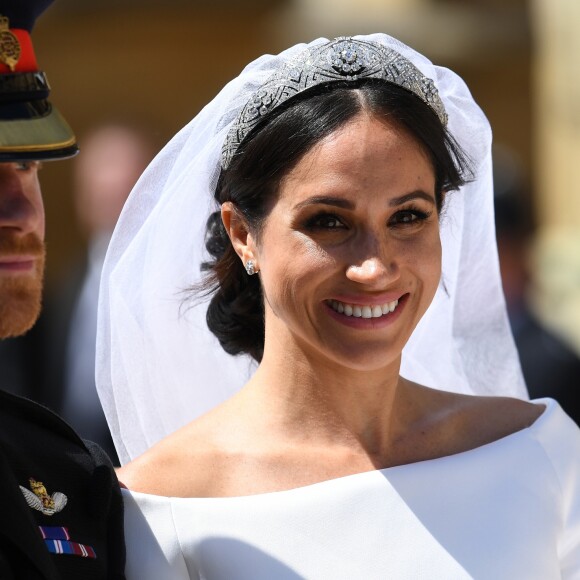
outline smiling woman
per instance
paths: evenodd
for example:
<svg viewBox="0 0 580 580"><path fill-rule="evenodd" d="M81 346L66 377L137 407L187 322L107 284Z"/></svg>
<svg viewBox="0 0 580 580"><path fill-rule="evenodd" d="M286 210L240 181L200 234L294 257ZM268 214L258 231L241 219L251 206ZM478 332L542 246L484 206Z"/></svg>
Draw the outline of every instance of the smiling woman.
<svg viewBox="0 0 580 580"><path fill-rule="evenodd" d="M123 464L119 476L129 489L125 492L129 578L517 578L571 578L579 573L580 549L580 433L553 400L527 401L501 295L493 229L489 126L461 80L392 38L382 35L319 41L252 62L161 152L134 190L115 233L104 270L98 356L99 387ZM183 303L184 289L193 288L193 301Z"/></svg>
<svg viewBox="0 0 580 580"><path fill-rule="evenodd" d="M222 173L216 189L216 199L221 204L230 200L245 218L255 235L259 234L261 223L273 198L278 195L278 184L283 178L292 179L288 172L308 150L321 141L335 141L335 131L362 114L396 125L396 134L406 134L420 150L422 161L432 166L436 183L431 186L431 198L440 210L445 191L457 188L462 182L461 174L466 164L464 157L433 111L414 94L394 84L387 84L373 77L356 81L317 85L297 96L291 107L282 107L272 112L272 116L256 135L244 143L228 169ZM256 278L244 281L242 270L231 245L226 243L224 252L220 253L223 246L210 237L207 250L218 249L213 267L214 276L207 281L215 285L217 291L208 311L208 325L229 354L246 352L260 361L263 348L262 287ZM356 134L360 124L350 132L350 142L343 143L342 151L335 146L327 155L334 156L334 174L328 174L329 167L311 171L318 174L319 181L302 187L314 198L305 202L310 206L321 196L321 186L333 196L337 187L347 190L340 171L348 171L345 162L349 163L351 181L357 182L364 169L350 152L351 142L361 141L362 134ZM241 311L237 308L245 296L248 302ZM344 208L349 200L342 197L337 204ZM397 220L411 214L397 214ZM301 202L296 200L296 211L301 207ZM252 324L248 326L248 318L253 316ZM311 156L300 167L307 165Z"/></svg>
<svg viewBox="0 0 580 580"><path fill-rule="evenodd" d="M436 202L435 171L422 143L406 130L394 125L387 115L368 114L365 109L311 147L281 178L274 204L261 224L249 229L246 221L236 214L239 203L218 186L218 197L222 205L222 218L232 240L231 248L245 261L251 260L260 272L260 292L255 293L256 300L264 303L266 328L277 340L254 346L254 352L267 346L266 358L278 359L285 350L298 341L303 345L298 352L307 358L312 351L322 354L340 368L344 363L364 371L363 359L375 369L381 369L399 357L411 333L431 302L439 282L441 257ZM216 323L216 318L228 311L218 291L209 310L210 328L230 344L235 336L231 328L235 313ZM397 308L383 316L381 306L389 306L397 301ZM347 328L373 331L351 335ZM240 269L228 270L225 276L234 276ZM378 307L380 314L373 316L373 305ZM416 107L426 108L417 98ZM268 206L268 198L264 195L262 203ZM358 91L350 90L356 100ZM252 224L259 221L252 215ZM245 158L252 154L246 149Z"/></svg>

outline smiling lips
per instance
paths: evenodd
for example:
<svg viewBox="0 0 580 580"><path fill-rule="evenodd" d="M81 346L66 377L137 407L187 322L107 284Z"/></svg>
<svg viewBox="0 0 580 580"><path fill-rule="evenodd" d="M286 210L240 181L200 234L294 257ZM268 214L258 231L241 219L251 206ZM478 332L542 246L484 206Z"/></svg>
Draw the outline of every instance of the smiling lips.
<svg viewBox="0 0 580 580"><path fill-rule="evenodd" d="M336 300L330 300L326 302L333 310L348 317L363 318L367 319L374 318L380 318L394 311L400 300L396 300L380 305L364 305L344 303Z"/></svg>

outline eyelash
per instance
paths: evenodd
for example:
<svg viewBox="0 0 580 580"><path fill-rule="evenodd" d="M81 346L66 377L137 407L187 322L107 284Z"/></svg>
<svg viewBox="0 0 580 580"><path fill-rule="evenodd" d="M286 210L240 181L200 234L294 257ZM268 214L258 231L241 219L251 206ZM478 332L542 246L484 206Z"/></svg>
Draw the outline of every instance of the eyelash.
<svg viewBox="0 0 580 580"><path fill-rule="evenodd" d="M16 165L18 170L21 171L26 172L31 170L36 167L36 168L40 169L42 166L40 162L36 161L19 161L15 162Z"/></svg>
<svg viewBox="0 0 580 580"><path fill-rule="evenodd" d="M406 227L418 224L428 219L432 214L432 212L426 212L414 207L409 207L397 211L389 220L387 225L391 227ZM305 225L308 230L327 230L344 229L346 226L341 218L329 212L321 211L308 219ZM330 226L328 222L337 222L339 225ZM322 224L323 221L327 221L325 225ZM404 220L410 217L408 221Z"/></svg>
<svg viewBox="0 0 580 580"><path fill-rule="evenodd" d="M339 223L343 228L344 226L342 220L338 217L330 213L324 212L320 212L309 218L306 222L307 229L312 230L322 229L324 230L335 229L339 229L339 227L329 227L328 222L333 221ZM326 225L323 225L321 222L326 219Z"/></svg>
<svg viewBox="0 0 580 580"><path fill-rule="evenodd" d="M397 217L401 218L403 216L407 217L410 216L413 218L408 221L403 221L403 218L391 225L398 226L403 226L416 224L424 221L428 219L432 214L432 212L426 212L413 207L409 207L396 212L389 222L390 226L393 218Z"/></svg>

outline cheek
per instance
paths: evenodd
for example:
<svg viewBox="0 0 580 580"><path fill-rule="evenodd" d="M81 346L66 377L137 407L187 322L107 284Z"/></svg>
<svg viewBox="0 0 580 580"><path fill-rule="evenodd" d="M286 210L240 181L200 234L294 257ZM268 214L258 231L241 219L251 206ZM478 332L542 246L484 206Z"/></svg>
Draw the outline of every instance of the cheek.
<svg viewBox="0 0 580 580"><path fill-rule="evenodd" d="M426 239L422 249L422 254L424 257L425 267L440 272L441 268L442 251L441 242L438 229L437 229Z"/></svg>
<svg viewBox="0 0 580 580"><path fill-rule="evenodd" d="M46 222L44 206L43 202L41 197L39 204L39 208L38 213L39 211L40 221L38 231L38 235L40 239L44 241L45 237L46 227Z"/></svg>
<svg viewBox="0 0 580 580"><path fill-rule="evenodd" d="M424 236L420 236L405 244L401 254L404 258L406 265L415 273L418 283L424 286L427 292L434 294L437 288L441 275L442 251L438 228Z"/></svg>
<svg viewBox="0 0 580 580"><path fill-rule="evenodd" d="M317 284L328 272L334 262L330 255L322 249L309 238L298 233L294 233L286 237L279 236L274 244L268 247L260 255L261 280L265 297L273 310L280 314L280 309L298 310L305 301L305 296L314 295Z"/></svg>
<svg viewBox="0 0 580 580"><path fill-rule="evenodd" d="M36 235L43 241L45 237L45 212L43 200L40 186L37 175L31 188L31 192L29 198L32 205L33 205L37 220Z"/></svg>
<svg viewBox="0 0 580 580"><path fill-rule="evenodd" d="M442 256L441 240L437 231L437 235L433 236L429 243L425 244L422 254L421 265L422 277L424 281L426 292L430 301L431 301L438 287L441 278Z"/></svg>

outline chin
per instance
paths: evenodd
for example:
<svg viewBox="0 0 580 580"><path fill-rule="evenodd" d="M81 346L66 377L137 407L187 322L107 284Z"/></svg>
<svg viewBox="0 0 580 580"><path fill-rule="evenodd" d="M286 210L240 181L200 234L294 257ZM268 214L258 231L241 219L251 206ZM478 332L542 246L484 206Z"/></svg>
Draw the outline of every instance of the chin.
<svg viewBox="0 0 580 580"><path fill-rule="evenodd" d="M344 332L339 333L334 329L329 329L325 336L320 336L323 343L319 346L319 350L323 356L339 366L362 372L374 372L391 367L395 364L400 365L401 358L403 349L410 338L418 321L400 318L394 327L371 330L348 329Z"/></svg>
<svg viewBox="0 0 580 580"><path fill-rule="evenodd" d="M31 298L27 300L22 300L12 304L7 308L0 307L0 339L19 336L26 333L34 324L38 318L41 308L41 302L40 297L36 298Z"/></svg>
<svg viewBox="0 0 580 580"><path fill-rule="evenodd" d="M351 370L361 372L374 372L391 367L396 364L400 366L401 355L404 345L403 341L396 340L396 342L376 341L358 341L355 343L346 344L343 342L337 344L335 339L334 343L327 342L320 350L321 355L329 361L332 366L340 367Z"/></svg>
<svg viewBox="0 0 580 580"><path fill-rule="evenodd" d="M42 297L42 277L38 276L33 279L15 279L0 281L0 339L19 336L27 332L34 325L41 311Z"/></svg>

